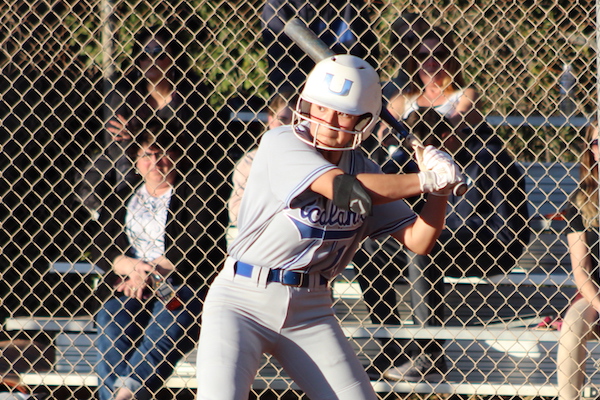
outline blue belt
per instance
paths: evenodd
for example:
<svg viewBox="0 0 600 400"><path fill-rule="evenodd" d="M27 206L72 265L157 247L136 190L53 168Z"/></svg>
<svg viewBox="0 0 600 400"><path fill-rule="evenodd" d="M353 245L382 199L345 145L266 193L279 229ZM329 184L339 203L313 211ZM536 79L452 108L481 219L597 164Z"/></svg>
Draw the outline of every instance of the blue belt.
<svg viewBox="0 0 600 400"><path fill-rule="evenodd" d="M270 269L267 278L267 282L277 282L287 286L301 287L305 288L309 286L309 274L281 269ZM241 276L250 277L252 276L252 272L255 266L238 261L234 265L234 273ZM319 275L320 280L319 285L326 285L328 281L322 275Z"/></svg>

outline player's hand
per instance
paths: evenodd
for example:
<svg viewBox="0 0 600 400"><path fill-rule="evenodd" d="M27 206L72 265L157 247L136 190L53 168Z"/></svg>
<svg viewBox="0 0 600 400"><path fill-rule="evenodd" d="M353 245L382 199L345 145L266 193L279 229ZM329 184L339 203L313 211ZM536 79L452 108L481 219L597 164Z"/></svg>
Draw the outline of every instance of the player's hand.
<svg viewBox="0 0 600 400"><path fill-rule="evenodd" d="M128 130L126 126L128 121L121 115L117 114L115 119L111 119L107 124L107 130L113 134L113 140L117 141L130 140L132 139L131 135Z"/></svg>
<svg viewBox="0 0 600 400"><path fill-rule="evenodd" d="M437 149L433 146L426 146L422 151L421 167L425 169L418 174L420 181L420 186L423 193L432 193L444 196L449 195L457 184L462 183L464 180L460 170L449 154Z"/></svg>

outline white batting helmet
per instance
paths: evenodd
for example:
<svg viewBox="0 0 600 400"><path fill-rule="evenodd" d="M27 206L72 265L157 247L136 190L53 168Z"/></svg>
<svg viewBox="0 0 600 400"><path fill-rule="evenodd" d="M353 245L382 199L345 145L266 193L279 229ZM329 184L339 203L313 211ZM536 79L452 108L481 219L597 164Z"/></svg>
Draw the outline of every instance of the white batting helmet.
<svg viewBox="0 0 600 400"><path fill-rule="evenodd" d="M379 76L372 66L365 61L355 56L349 55L336 55L320 61L308 75L305 86L299 97L293 124L297 136L303 141L315 147L327 150L348 150L356 148L371 132L378 120L382 105L382 97ZM299 125L304 121L326 126L330 129L343 130L337 127L328 126L311 118L310 113L311 103L340 112L360 117L352 131L344 130L355 135L351 145L341 148L333 148L318 144L316 138L312 136L306 126Z"/></svg>

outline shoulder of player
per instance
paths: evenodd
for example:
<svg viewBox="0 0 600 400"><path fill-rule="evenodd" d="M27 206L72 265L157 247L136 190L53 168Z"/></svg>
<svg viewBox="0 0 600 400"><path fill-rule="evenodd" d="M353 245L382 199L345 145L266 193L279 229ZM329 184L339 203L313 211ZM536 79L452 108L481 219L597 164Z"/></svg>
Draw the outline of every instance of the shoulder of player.
<svg viewBox="0 0 600 400"><path fill-rule="evenodd" d="M278 148L283 149L290 146L295 146L299 144L305 144L299 140L295 134L294 135L293 128L289 125L285 125L283 126L277 127L265 132L260 140L259 148L272 147L272 151L277 151Z"/></svg>
<svg viewBox="0 0 600 400"><path fill-rule="evenodd" d="M368 173L383 173L380 166L374 161L368 157L362 149L359 148L354 150L344 152L349 156L349 163L351 171L345 171L351 174Z"/></svg>

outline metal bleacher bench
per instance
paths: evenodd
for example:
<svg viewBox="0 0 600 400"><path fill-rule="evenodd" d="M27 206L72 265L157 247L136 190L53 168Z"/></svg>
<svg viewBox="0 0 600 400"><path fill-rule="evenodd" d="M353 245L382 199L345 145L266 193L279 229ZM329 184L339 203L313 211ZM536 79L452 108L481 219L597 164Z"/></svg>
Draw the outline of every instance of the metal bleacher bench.
<svg viewBox="0 0 600 400"><path fill-rule="evenodd" d="M376 355L378 348L373 338L405 337L448 339L445 351L450 370L445 379L438 384L422 383L394 382L379 379L371 382L377 392L422 393L445 393L486 396L493 395L548 397L556 397L556 387L548 384L555 369L555 350L559 332L533 330L523 327L489 326L485 327L419 328L408 326L393 328L378 326L344 324L343 329L347 337L351 338L359 354ZM92 370L97 358L93 343L95 335L92 331L64 331L53 323L49 325L40 324L39 329L61 329L55 340L57 362L53 371L45 373L29 373L21 375L22 383L33 386L44 385L50 386L95 387L99 380ZM259 389L285 390L289 388L299 388L264 357L261 368L252 387ZM197 385L195 374L195 351L178 363L173 374L164 385L177 390L181 388L195 389ZM600 386L600 376L594 374L595 380L584 389L584 397L596 397ZM588 344L592 359L598 359L600 352L592 343ZM88 321L80 320L81 327L88 327ZM7 326L7 328L23 328L20 326Z"/></svg>
<svg viewBox="0 0 600 400"><path fill-rule="evenodd" d="M590 119L588 116L576 115L568 117L560 116L545 116L541 115L515 116L490 115L485 118L487 123L493 126L504 126L517 127L527 126L540 127L544 126L555 127L575 127L580 128L585 126L589 123Z"/></svg>
<svg viewBox="0 0 600 400"><path fill-rule="evenodd" d="M377 392L420 393L446 393L472 395L491 395L555 397L557 393L554 383L555 357L558 332L533 330L530 323L534 323L535 317L488 323L480 326L453 326L434 328L413 327L409 320L399 327L367 324L368 317L347 317L347 313L341 319L343 329L363 361L367 354L372 359L380 350L377 338L432 338L447 339L445 353L451 370L441 383L414 383L373 380L372 384ZM565 252L564 243L558 236L560 221L548 221L545 215L553 215L562 209L568 196L576 188L578 172L575 164L559 164L521 163L525 173L532 229L532 239L519 266L510 274L475 280L465 279L456 281L446 280L451 284L535 286L555 287L557 291L564 286L572 286L573 282L567 273L555 272L562 259L552 257L548 252ZM55 331L56 366L52 372L23 374L23 383L33 385L92 387L97 385L97 376L92 372L97 356L93 344L97 329L90 318L32 318L8 318L3 329L7 331ZM351 273L345 274L332 285L338 315L342 315L344 306L365 313L359 288ZM266 357L253 385L255 389L285 390L297 387ZM165 384L171 388L196 388L195 367L195 351L178 363L172 376ZM56 273L96 274L100 272L92 265L84 263L55 263L51 269ZM596 397L600 386L600 373L596 373L583 393L585 397ZM591 357L597 359L600 355L595 342L590 342ZM544 235L557 240L549 240L550 250L544 245Z"/></svg>

